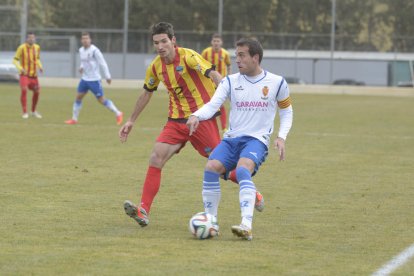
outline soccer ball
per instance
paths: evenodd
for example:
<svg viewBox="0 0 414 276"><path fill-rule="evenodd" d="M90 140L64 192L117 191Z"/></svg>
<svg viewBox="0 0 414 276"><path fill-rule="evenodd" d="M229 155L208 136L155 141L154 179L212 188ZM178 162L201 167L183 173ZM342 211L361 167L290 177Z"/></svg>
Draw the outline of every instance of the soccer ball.
<svg viewBox="0 0 414 276"><path fill-rule="evenodd" d="M219 226L218 226L216 217L208 213L204 212L199 212L192 217L189 222L189 229L190 231L196 238L201 239L208 239L217 236L219 231Z"/></svg>

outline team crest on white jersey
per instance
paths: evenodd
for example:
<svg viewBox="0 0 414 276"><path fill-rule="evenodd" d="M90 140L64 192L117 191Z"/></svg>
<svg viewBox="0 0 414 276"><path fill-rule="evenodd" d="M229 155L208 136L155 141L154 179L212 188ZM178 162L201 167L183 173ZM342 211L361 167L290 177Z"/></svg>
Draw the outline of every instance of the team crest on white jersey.
<svg viewBox="0 0 414 276"><path fill-rule="evenodd" d="M263 97L260 98L264 100L268 99L269 88L266 86L265 85L262 89Z"/></svg>

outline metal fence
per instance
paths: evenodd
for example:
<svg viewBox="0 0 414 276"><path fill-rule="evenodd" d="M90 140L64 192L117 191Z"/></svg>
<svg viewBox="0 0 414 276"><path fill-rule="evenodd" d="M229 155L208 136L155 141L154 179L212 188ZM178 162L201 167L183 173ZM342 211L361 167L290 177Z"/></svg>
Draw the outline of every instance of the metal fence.
<svg viewBox="0 0 414 276"><path fill-rule="evenodd" d="M330 34L294 34L272 33L256 33L230 32L223 32L222 36L225 48L233 48L236 41L242 37L247 36L253 36L259 39L265 49L273 50L305 50L330 51ZM67 39L69 37L74 37L74 42L76 47L80 46L80 34L85 29L53 29L33 29L43 50L50 51L69 51L71 46ZM94 44L98 45L103 52L114 53L120 53L123 49L123 29L93 29L88 31L91 33ZM177 43L181 46L193 49L199 52L209 45L213 32L207 32L201 33L189 31L176 31ZM380 38L372 37L370 41L358 42L357 36L347 35L336 35L335 42L335 51L377 51L373 41L378 42ZM153 52L151 38L147 30L130 30L128 33L128 40L127 51L130 53L149 53ZM5 51L14 51L20 43L20 32L6 32L4 31L0 33L0 50ZM411 52L414 48L414 36L395 36L390 43L395 46L391 49L387 52Z"/></svg>

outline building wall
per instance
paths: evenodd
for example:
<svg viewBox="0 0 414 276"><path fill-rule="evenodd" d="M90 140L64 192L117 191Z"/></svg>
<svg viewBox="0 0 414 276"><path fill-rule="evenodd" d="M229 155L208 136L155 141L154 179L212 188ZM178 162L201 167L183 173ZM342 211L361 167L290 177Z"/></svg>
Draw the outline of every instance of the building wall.
<svg viewBox="0 0 414 276"><path fill-rule="evenodd" d="M266 51L262 63L262 67L266 70L287 77L298 77L307 83L312 84L329 84L330 61L326 58L292 57L284 57L266 56ZM388 80L389 60L351 60L341 59L333 61L333 80L340 79L352 79L363 82L367 85L378 86L388 86ZM77 54L73 54L66 52L41 52L41 59L44 66L44 77L80 77L77 69L79 66L79 59ZM125 79L145 79L145 72L147 67L155 56L154 54L127 54L126 63ZM123 57L121 53L104 53L113 78L116 79L123 78L123 70L122 65ZM11 60L14 54L13 52L1 52L1 60L7 58ZM234 58L232 56L232 72L238 71Z"/></svg>

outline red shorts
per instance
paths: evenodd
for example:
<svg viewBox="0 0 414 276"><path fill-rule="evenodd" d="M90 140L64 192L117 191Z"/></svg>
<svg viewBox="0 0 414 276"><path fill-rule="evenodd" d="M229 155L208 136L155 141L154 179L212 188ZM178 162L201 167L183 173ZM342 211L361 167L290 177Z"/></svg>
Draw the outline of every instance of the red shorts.
<svg viewBox="0 0 414 276"><path fill-rule="evenodd" d="M201 156L208 157L212 151L221 141L219 132L216 120L216 118L204 121L201 121L196 131L192 136L189 136L189 129L185 123L173 121L168 121L164 127L162 131L156 140L158 142L170 144L174 145L178 144L182 144L182 147L176 152L178 153L185 145L188 140L199 153Z"/></svg>
<svg viewBox="0 0 414 276"><path fill-rule="evenodd" d="M24 75L20 75L20 86L23 87L28 87L29 89L34 91L40 89L38 79L37 77L29 77Z"/></svg>

